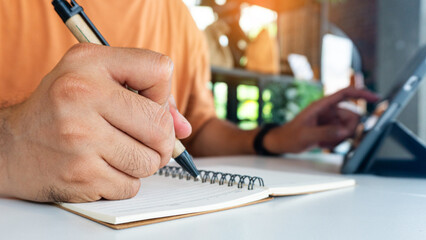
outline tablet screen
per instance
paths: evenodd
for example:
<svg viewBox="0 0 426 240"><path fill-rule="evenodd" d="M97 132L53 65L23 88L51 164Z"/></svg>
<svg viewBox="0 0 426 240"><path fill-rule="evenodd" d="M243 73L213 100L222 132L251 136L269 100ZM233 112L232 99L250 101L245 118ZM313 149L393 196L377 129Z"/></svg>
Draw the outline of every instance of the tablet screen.
<svg viewBox="0 0 426 240"><path fill-rule="evenodd" d="M416 91L423 77L426 73L426 46L417 54L415 58L410 62L402 73L397 84L395 84L391 91L383 100L378 103L370 115L363 118L356 130L355 136L351 141L351 146L349 151L346 155L341 171L344 173L353 173L361 170L365 161L369 156L388 125L393 122L405 106L409 101Z"/></svg>
<svg viewBox="0 0 426 240"><path fill-rule="evenodd" d="M372 114L364 118L361 121L358 125L356 129L354 138L352 140L352 149L356 148L360 143L364 137L370 130L374 128L380 118L387 109L388 109L389 105L389 100L387 99L382 101L377 104L375 109L372 113Z"/></svg>

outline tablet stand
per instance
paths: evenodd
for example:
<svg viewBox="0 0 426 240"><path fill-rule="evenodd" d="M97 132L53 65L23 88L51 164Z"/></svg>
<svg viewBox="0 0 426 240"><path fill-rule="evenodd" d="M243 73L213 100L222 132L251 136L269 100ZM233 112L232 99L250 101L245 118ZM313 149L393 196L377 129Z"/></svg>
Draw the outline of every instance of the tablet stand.
<svg viewBox="0 0 426 240"><path fill-rule="evenodd" d="M396 121L389 123L382 135L378 140L367 158L368 159L358 172L362 173L367 173L386 176L417 177L426 178L426 145L413 133L403 125L400 123ZM387 138L391 138L413 156L413 159L391 158L380 158L378 155L379 151Z"/></svg>

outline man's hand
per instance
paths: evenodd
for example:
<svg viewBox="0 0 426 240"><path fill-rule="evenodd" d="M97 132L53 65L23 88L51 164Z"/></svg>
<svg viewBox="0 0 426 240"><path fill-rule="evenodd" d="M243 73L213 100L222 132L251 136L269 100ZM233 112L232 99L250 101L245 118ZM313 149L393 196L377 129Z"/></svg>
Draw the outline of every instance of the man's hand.
<svg viewBox="0 0 426 240"><path fill-rule="evenodd" d="M338 103L345 100L361 98L371 102L378 100L377 96L370 92L363 90L357 90L353 88L346 88L334 94L317 101L312 104L304 110L293 120L279 128L271 130L265 137L264 141L264 145L270 152L279 153L295 153L303 151L316 146L328 148L332 148L344 140L353 135L356 127L359 122L359 115L347 110L338 107Z"/></svg>
<svg viewBox="0 0 426 240"><path fill-rule="evenodd" d="M130 198L136 194L140 186L139 178L149 176L167 163L171 157L175 139L175 127L179 137L187 137L191 131L188 123L169 103L173 64L168 57L147 50L123 49L86 44L79 44L71 48L58 64L43 80L38 88L29 99L22 103L0 111L0 194L35 201L61 201L74 202L93 201L101 198L112 199ZM124 84L139 91L139 95L124 88Z"/></svg>

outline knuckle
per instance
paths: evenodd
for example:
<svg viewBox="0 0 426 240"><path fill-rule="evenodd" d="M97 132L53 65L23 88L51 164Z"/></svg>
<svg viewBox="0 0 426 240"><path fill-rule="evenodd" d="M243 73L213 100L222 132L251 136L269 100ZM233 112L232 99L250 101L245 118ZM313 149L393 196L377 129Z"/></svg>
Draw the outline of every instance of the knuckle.
<svg viewBox="0 0 426 240"><path fill-rule="evenodd" d="M140 188L141 184L140 180L138 179L132 179L130 183L129 192L129 197L135 197L138 192Z"/></svg>
<svg viewBox="0 0 426 240"><path fill-rule="evenodd" d="M122 154L122 157L120 161L124 169L123 170L133 176L137 177L139 174L140 170L142 166L142 162L144 157L144 153L139 153L136 149L132 149L128 148L127 152L124 154Z"/></svg>
<svg viewBox="0 0 426 240"><path fill-rule="evenodd" d="M160 66L163 68L160 70L163 70L165 75L164 77L169 78L174 67L174 64L171 58L165 55L161 55L159 59Z"/></svg>
<svg viewBox="0 0 426 240"><path fill-rule="evenodd" d="M164 138L164 128L168 128L171 120L173 121L171 114L167 111L166 107L160 105L150 100L143 97L137 97L130 107L135 109L131 109L131 112L135 111L142 112L147 118L147 123L150 124L149 131L150 129L149 135L158 140Z"/></svg>
<svg viewBox="0 0 426 240"><path fill-rule="evenodd" d="M140 177L145 177L153 175L158 169L161 160L159 155L157 153L151 154L147 154L145 153L142 159L142 165L143 167L137 177L142 178Z"/></svg>
<svg viewBox="0 0 426 240"><path fill-rule="evenodd" d="M81 59L86 57L94 52L96 48L96 45L88 43L79 43L74 45L67 51L67 52L64 56L63 61L73 61L77 59Z"/></svg>
<svg viewBox="0 0 426 240"><path fill-rule="evenodd" d="M54 82L50 87L49 91L49 95L54 102L59 101L59 102L64 101L77 101L87 97L91 95L93 92L94 87L89 82L84 79L79 75L75 73L65 73Z"/></svg>
<svg viewBox="0 0 426 240"><path fill-rule="evenodd" d="M123 89L117 89L112 92L112 100L118 102L122 103L123 106L126 106L129 118L134 118L139 114L143 113L142 114L148 117L151 117L154 113L155 103L151 101L146 99L145 97L137 95L127 90Z"/></svg>
<svg viewBox="0 0 426 240"><path fill-rule="evenodd" d="M153 61L152 60L152 64L158 69L157 77L158 76L160 80L167 81L169 81L171 75L173 71L174 66L173 62L170 57L167 56L159 53L153 52L151 52Z"/></svg>
<svg viewBox="0 0 426 240"><path fill-rule="evenodd" d="M122 194L121 198L125 199L130 198L136 196L140 188L141 184L139 179L132 179L125 183L121 190Z"/></svg>
<svg viewBox="0 0 426 240"><path fill-rule="evenodd" d="M148 176L153 174L157 171L156 167L160 161L159 155L155 153L153 154L148 153L147 151L136 146L134 147L128 147L130 146L124 147L123 146L117 149L119 158L118 160L121 167L123 171L134 177L140 178Z"/></svg>
<svg viewBox="0 0 426 240"><path fill-rule="evenodd" d="M153 137L153 144L159 148L158 151L160 151L161 155L168 155L167 153L172 151L174 138L174 126L173 119L170 113L166 107L159 107L156 111L151 122L155 125L151 128L153 132L151 133Z"/></svg>
<svg viewBox="0 0 426 240"><path fill-rule="evenodd" d="M172 115L170 113L167 107L165 106L160 106L162 107L158 108L153 117L154 117L153 122L158 124L159 129L164 130L161 132L167 136L173 133L174 126L173 121Z"/></svg>
<svg viewBox="0 0 426 240"><path fill-rule="evenodd" d="M157 172L160 164L160 159L158 155L156 156L158 157L153 158L150 160L148 165L147 165L145 174L144 174L139 177L147 177L152 175L156 173L154 172Z"/></svg>
<svg viewBox="0 0 426 240"><path fill-rule="evenodd" d="M131 113L135 110L134 107L134 99L131 94L130 92L120 88L121 89L116 89L112 91L111 96L112 101L119 102L123 102L123 105L127 107L125 108L128 108L130 113Z"/></svg>

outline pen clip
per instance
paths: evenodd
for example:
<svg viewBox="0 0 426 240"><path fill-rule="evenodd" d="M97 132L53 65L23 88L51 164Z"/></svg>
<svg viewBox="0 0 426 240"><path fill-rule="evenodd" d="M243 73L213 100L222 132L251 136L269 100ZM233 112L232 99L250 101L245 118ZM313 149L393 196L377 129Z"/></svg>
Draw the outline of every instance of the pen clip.
<svg viewBox="0 0 426 240"><path fill-rule="evenodd" d="M102 35L94 25L88 17L84 12L83 8L74 0L71 0L71 7L72 5L71 11L74 12L74 11L78 14L80 14L83 19L88 25L96 35L99 39L103 45L108 46L110 45L108 43Z"/></svg>

